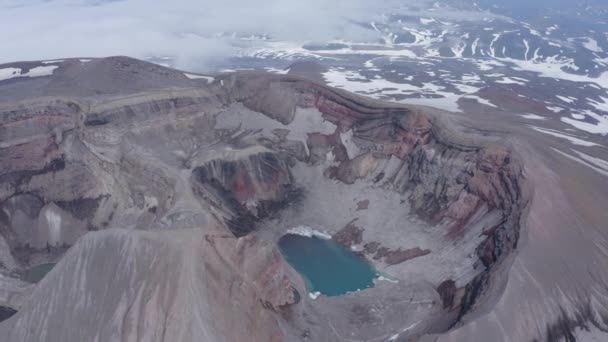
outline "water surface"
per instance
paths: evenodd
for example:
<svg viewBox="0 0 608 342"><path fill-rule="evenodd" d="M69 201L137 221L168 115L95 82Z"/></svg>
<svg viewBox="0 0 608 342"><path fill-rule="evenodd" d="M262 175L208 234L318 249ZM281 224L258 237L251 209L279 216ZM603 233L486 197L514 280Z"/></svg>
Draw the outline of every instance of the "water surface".
<svg viewBox="0 0 608 342"><path fill-rule="evenodd" d="M324 295L335 296L375 286L373 280L378 276L373 266L362 257L330 239L322 239L315 236L305 236L293 234L286 234L279 241L279 249L291 266L301 274L305 281L309 292L314 293L319 292Z"/></svg>
<svg viewBox="0 0 608 342"><path fill-rule="evenodd" d="M26 270L22 276L23 280L33 283L39 282L55 265L55 263L47 263L38 265Z"/></svg>

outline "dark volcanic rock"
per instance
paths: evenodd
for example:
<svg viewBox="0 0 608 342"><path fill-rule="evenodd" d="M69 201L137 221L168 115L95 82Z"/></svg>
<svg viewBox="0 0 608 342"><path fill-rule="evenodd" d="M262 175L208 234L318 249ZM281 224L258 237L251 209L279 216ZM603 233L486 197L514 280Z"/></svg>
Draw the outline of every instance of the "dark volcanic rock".
<svg viewBox="0 0 608 342"><path fill-rule="evenodd" d="M357 202L357 211L364 210L368 209L369 205L369 200L365 200Z"/></svg>
<svg viewBox="0 0 608 342"><path fill-rule="evenodd" d="M356 218L350 222L343 228L331 237L335 240L335 241L345 246L350 247L356 245L361 244L362 240L362 235L365 229L355 226Z"/></svg>
<svg viewBox="0 0 608 342"><path fill-rule="evenodd" d="M300 192L294 184L286 161L277 154L268 152L264 152L246 156L242 159L234 160L211 160L193 170L193 180L203 186L205 190L200 189L198 193L226 212L228 225L236 236L243 236L255 229L255 223L297 200Z"/></svg>
<svg viewBox="0 0 608 342"><path fill-rule="evenodd" d="M386 264L391 265L395 265L404 262L408 260L426 255L432 252L429 250L423 250L418 247L404 250L400 249L395 250L391 250L385 247L381 247L374 253L376 254L372 257L376 260L383 260Z"/></svg>
<svg viewBox="0 0 608 342"><path fill-rule="evenodd" d="M0 322L5 320L17 313L17 311L13 309L8 307L0 306Z"/></svg>
<svg viewBox="0 0 608 342"><path fill-rule="evenodd" d="M456 283L450 279L443 282L437 287L437 291L442 299L443 307L446 309L452 309L460 307L465 292L465 288L457 288Z"/></svg>

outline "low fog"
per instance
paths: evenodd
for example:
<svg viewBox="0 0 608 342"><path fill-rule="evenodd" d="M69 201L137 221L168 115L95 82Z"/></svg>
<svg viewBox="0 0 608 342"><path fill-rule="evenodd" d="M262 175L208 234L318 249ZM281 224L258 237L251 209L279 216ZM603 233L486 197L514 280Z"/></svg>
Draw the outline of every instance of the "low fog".
<svg viewBox="0 0 608 342"><path fill-rule="evenodd" d="M232 33L255 34L265 34L275 39L301 44L305 42L323 42L333 39L369 40L378 38L378 34L361 24L380 19L388 13L420 13L430 1L362 0L254 0L178 0L157 2L146 0L2 0L0 4L0 29L4 32L0 37L0 63L22 60L54 59L66 57L97 57L113 55L127 55L138 58L169 56L173 58L178 66L202 70L207 65L213 64L235 53L234 42L230 38ZM432 15L456 15L447 11L436 11ZM472 18L469 13L462 17Z"/></svg>

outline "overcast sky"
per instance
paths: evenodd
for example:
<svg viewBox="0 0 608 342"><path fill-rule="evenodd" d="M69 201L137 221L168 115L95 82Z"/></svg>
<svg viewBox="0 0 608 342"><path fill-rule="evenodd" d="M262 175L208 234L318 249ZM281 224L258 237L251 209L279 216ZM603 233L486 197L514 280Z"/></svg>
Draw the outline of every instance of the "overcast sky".
<svg viewBox="0 0 608 342"><path fill-rule="evenodd" d="M215 0L170 0L164 1L142 0L0 0L0 63L22 60L52 59L66 57L96 57L114 55L127 55L139 58L151 56L171 56L177 58L178 66L224 58L235 52L228 41L214 37L221 32L242 32L267 33L275 38L294 42L325 41L336 38L350 39L373 38L374 30L364 29L355 22L369 22L377 19L384 13L402 11L406 3L418 6L431 0Z"/></svg>

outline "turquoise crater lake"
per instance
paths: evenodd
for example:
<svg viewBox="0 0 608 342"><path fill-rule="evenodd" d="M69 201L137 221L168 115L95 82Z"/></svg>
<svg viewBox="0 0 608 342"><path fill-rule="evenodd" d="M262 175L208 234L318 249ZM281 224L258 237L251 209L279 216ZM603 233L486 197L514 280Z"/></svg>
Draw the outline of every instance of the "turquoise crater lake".
<svg viewBox="0 0 608 342"><path fill-rule="evenodd" d="M317 237L312 234L308 236L288 233L279 240L278 245L281 252L292 267L301 274L305 281L309 292L313 294L318 292L327 296L338 296L346 293L369 288L374 286L374 279L379 276L372 265L364 258L354 253L331 239Z"/></svg>
<svg viewBox="0 0 608 342"><path fill-rule="evenodd" d="M26 270L22 276L22 279L28 282L37 283L42 280L47 273L51 271L51 270L55 265L55 263L44 263L46 264L41 264Z"/></svg>

